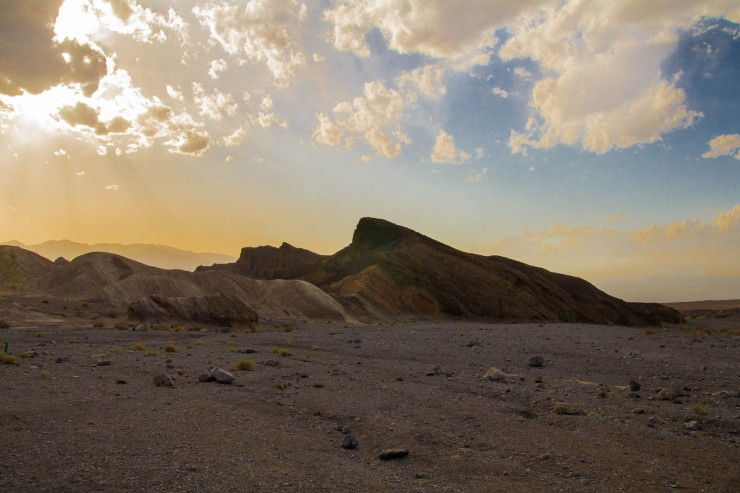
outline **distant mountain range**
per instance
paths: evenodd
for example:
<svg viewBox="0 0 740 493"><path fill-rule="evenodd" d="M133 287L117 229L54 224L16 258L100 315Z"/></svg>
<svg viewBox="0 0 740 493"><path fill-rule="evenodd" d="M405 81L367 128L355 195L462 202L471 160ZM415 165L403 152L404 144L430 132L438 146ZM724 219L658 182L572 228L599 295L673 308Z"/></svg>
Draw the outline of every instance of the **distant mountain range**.
<svg viewBox="0 0 740 493"><path fill-rule="evenodd" d="M127 244L105 243L88 244L65 240L50 240L42 243L27 245L17 241L11 241L0 244L0 245L15 246L38 254L52 261L62 257L69 261L77 257L92 252L103 252L117 254L144 264L165 269L180 269L190 271L201 265L208 265L216 263L226 263L236 261L234 257L226 255L208 252L193 252L156 244Z"/></svg>

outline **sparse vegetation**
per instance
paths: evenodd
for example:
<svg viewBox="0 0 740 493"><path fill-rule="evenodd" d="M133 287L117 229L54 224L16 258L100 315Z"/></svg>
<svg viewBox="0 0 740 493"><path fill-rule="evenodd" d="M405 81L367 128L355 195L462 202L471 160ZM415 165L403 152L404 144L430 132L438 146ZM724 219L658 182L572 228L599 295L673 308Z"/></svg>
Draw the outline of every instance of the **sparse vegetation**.
<svg viewBox="0 0 740 493"><path fill-rule="evenodd" d="M0 352L0 364L17 365L19 364L19 360L16 356L4 353L5 352Z"/></svg>
<svg viewBox="0 0 740 493"><path fill-rule="evenodd" d="M285 332L289 333L294 331L295 329L295 327L293 325L287 324L283 326L283 332Z"/></svg>
<svg viewBox="0 0 740 493"><path fill-rule="evenodd" d="M45 378L50 376L50 374L49 370L43 369L39 371L39 374L40 376Z"/></svg>
<svg viewBox="0 0 740 493"><path fill-rule="evenodd" d="M40 338L44 336L43 332L38 332L34 335L38 338Z"/></svg>
<svg viewBox="0 0 740 493"><path fill-rule="evenodd" d="M106 315L109 318L118 318L119 316L118 312L115 311L115 310L111 310L107 312Z"/></svg>
<svg viewBox="0 0 740 493"><path fill-rule="evenodd" d="M105 324L101 321L95 321L92 326L95 328L102 328L104 325Z"/></svg>
<svg viewBox="0 0 740 493"><path fill-rule="evenodd" d="M254 362L250 360L240 359L242 360L237 360L234 365L234 370L239 371L250 371L254 370L255 366Z"/></svg>
<svg viewBox="0 0 740 493"><path fill-rule="evenodd" d="M648 335L654 335L656 332L657 334L657 329L653 328L648 328L646 329L645 330L645 334Z"/></svg>
<svg viewBox="0 0 740 493"><path fill-rule="evenodd" d="M145 353L146 356L157 356L158 354L159 353L155 350L152 349L148 350Z"/></svg>
<svg viewBox="0 0 740 493"><path fill-rule="evenodd" d="M178 351L178 347L173 343L168 343L163 346L163 350L168 353L174 353Z"/></svg>
<svg viewBox="0 0 740 493"><path fill-rule="evenodd" d="M121 352L124 350L119 346L112 346L110 350L111 353L116 354Z"/></svg>
<svg viewBox="0 0 740 493"><path fill-rule="evenodd" d="M115 323L113 327L116 329L120 330L124 330L128 328L127 322L119 321Z"/></svg>
<svg viewBox="0 0 740 493"><path fill-rule="evenodd" d="M277 382L273 384L272 383L272 387L280 391L283 391L287 386L287 385L281 382Z"/></svg>
<svg viewBox="0 0 740 493"><path fill-rule="evenodd" d="M696 404L698 405L694 405L692 409L695 414L699 416L704 416L708 415L708 410L704 407L700 405Z"/></svg>
<svg viewBox="0 0 740 493"><path fill-rule="evenodd" d="M272 349L272 353L282 357L286 357L291 355L290 351L284 348L278 347L273 347Z"/></svg>
<svg viewBox="0 0 740 493"><path fill-rule="evenodd" d="M137 351L144 351L146 350L146 346L142 343L134 343L132 346L133 349Z"/></svg>
<svg viewBox="0 0 740 493"><path fill-rule="evenodd" d="M322 347L318 345L314 345L309 349L312 351L317 351L322 350Z"/></svg>

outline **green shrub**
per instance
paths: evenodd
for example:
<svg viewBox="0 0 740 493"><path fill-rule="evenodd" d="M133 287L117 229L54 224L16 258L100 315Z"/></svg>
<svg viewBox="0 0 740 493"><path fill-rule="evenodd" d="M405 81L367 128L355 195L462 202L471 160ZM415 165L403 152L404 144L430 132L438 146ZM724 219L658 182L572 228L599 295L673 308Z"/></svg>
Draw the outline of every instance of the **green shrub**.
<svg viewBox="0 0 740 493"><path fill-rule="evenodd" d="M282 357L286 357L291 355L290 351L284 348L277 347L273 347L271 352Z"/></svg>
<svg viewBox="0 0 740 493"><path fill-rule="evenodd" d="M241 360L237 360L234 365L234 370L239 371L250 371L254 370L255 366L254 362L250 360L246 360L242 359Z"/></svg>

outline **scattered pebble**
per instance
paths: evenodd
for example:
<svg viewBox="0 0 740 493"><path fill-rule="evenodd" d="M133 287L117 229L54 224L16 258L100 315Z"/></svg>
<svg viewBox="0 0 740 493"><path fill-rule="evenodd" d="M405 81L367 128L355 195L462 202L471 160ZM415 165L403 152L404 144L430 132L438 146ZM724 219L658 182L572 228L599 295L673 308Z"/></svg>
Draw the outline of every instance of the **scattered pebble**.
<svg viewBox="0 0 740 493"><path fill-rule="evenodd" d="M156 386L161 387L174 387L175 384L174 377L168 374L160 374L153 377L153 380Z"/></svg>
<svg viewBox="0 0 740 493"><path fill-rule="evenodd" d="M529 358L528 365L531 367L540 367L544 366L544 358L541 356L533 356Z"/></svg>

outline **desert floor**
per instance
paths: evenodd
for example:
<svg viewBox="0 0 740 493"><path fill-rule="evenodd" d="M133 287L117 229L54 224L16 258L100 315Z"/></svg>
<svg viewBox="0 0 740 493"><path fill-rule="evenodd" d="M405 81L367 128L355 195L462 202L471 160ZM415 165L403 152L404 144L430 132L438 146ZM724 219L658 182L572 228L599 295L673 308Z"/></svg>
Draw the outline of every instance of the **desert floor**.
<svg viewBox="0 0 740 493"><path fill-rule="evenodd" d="M0 491L378 491L738 491L740 455L736 435L740 420L738 330L693 328L653 329L564 324L493 324L442 322L365 326L309 322L260 329L257 333L113 329L82 327L33 327L12 329L9 351L26 354L15 364L0 364ZM233 372L236 378L232 384L200 383L197 377L213 366ZM408 449L408 457L387 462L377 459L382 450L396 447ZM481 378L493 366L509 374L502 383ZM166 372L174 377L175 387L157 387L152 377ZM343 427L360 442L355 450L342 449ZM255 365L252 371L232 371L237 359L250 359ZM574 415L558 414L553 410L557 401L567 402ZM529 357L543 356L544 367L530 367ZM629 380L639 381L641 390L630 395ZM253 355L235 352L249 348ZM163 350L170 342L175 352Z"/></svg>

